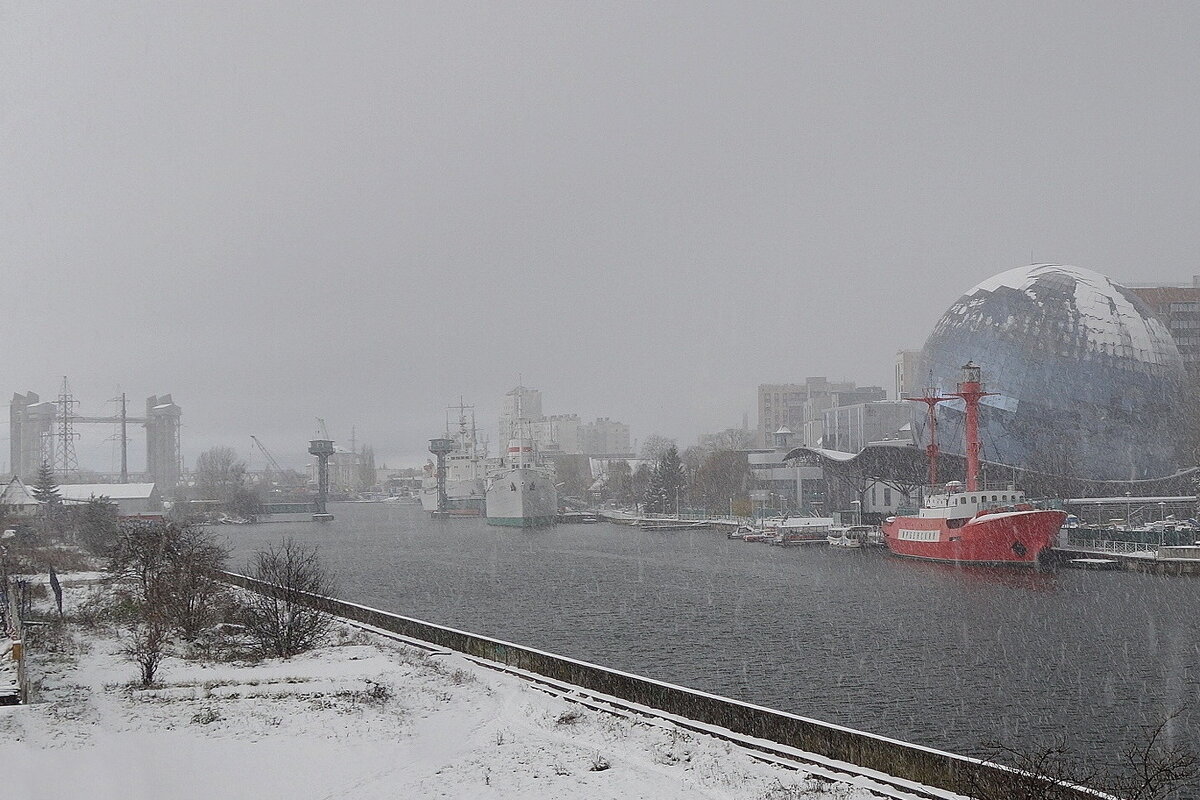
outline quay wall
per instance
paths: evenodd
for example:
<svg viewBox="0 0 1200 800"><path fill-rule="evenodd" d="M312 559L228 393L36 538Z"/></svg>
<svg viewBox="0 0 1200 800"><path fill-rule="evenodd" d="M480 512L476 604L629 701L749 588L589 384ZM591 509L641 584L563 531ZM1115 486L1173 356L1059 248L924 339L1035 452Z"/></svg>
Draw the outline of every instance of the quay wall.
<svg viewBox="0 0 1200 800"><path fill-rule="evenodd" d="M471 656L523 670L747 736L756 737L910 781L966 795L985 792L1000 797L1030 777L998 765L722 697L483 636L333 598L290 590L235 573L221 572L221 579L235 586L287 600ZM1045 797L1063 800L1094 800L1107 796L1083 787L1053 786L1047 781Z"/></svg>

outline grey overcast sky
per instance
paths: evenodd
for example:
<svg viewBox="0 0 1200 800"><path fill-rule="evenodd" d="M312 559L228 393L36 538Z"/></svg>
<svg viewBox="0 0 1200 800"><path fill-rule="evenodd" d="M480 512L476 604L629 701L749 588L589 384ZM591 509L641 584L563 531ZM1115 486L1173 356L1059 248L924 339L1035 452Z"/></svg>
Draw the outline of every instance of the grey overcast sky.
<svg viewBox="0 0 1200 800"><path fill-rule="evenodd" d="M625 420L638 440L657 432L690 444L699 433L755 420L756 384L823 375L890 387L894 351L919 346L950 302L987 275L1034 260L1079 264L1137 283L1187 281L1200 270L1200 3L770 3L26 2L1 1L0 11L0 251L3 255L3 390L53 394L66 374L87 413L100 414L120 386L140 405L148 394L171 392L184 410L186 460L217 443L248 453L255 433L285 461L298 464L319 415L342 444L353 426L389 465L417 464L460 393L493 432L501 395L519 380L543 390L545 411ZM94 433L80 460L108 470L111 448Z"/></svg>

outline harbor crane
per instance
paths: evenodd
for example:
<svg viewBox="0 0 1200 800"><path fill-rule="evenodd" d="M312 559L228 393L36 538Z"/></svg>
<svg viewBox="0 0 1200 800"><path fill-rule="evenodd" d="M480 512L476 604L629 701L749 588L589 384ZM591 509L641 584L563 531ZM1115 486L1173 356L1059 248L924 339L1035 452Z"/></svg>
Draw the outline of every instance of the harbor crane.
<svg viewBox="0 0 1200 800"><path fill-rule="evenodd" d="M273 476L280 485L285 481L285 472L271 453L261 441L255 436L251 434L251 439L265 458L267 462L265 481L270 486Z"/></svg>

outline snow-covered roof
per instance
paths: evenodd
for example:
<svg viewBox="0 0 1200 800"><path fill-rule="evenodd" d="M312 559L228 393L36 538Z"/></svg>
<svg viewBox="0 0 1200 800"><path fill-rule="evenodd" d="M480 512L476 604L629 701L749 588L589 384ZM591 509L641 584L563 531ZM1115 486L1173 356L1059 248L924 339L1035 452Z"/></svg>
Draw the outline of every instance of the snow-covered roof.
<svg viewBox="0 0 1200 800"><path fill-rule="evenodd" d="M105 497L114 500L148 499L155 489L155 483L128 483L126 484L63 484L58 487L58 493L64 500L77 501L86 501L94 497Z"/></svg>
<svg viewBox="0 0 1200 800"><path fill-rule="evenodd" d="M16 507L33 505L37 505L38 501L33 497L31 489L14 474L9 483L0 492L0 504Z"/></svg>

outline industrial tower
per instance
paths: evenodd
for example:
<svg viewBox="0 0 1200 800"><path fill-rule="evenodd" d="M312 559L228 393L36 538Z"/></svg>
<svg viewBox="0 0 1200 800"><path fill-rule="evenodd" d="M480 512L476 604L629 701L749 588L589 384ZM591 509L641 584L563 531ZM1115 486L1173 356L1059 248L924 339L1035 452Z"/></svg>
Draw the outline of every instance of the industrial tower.
<svg viewBox="0 0 1200 800"><path fill-rule="evenodd" d="M325 522L333 520L333 515L327 512L326 506L328 494L329 481L328 460L334 453L334 444L332 440L325 438L311 440L308 452L317 457L317 472L318 494L314 506L313 521Z"/></svg>
<svg viewBox="0 0 1200 800"><path fill-rule="evenodd" d="M65 377L57 399L44 401L34 392L13 394L10 404L10 463L12 472L28 481L33 480L42 462L49 464L64 482L70 482L79 469L75 448L79 424L103 424L119 426L118 440L121 448L121 482L128 482L128 423L140 423L146 428L147 466L148 479L157 484L160 492L167 496L173 495L182 471L180 451L180 428L181 410L168 395L148 397L146 405L147 411L145 417L132 417L127 414L124 393L118 399L119 413L112 416L84 416L77 413L78 404Z"/></svg>

